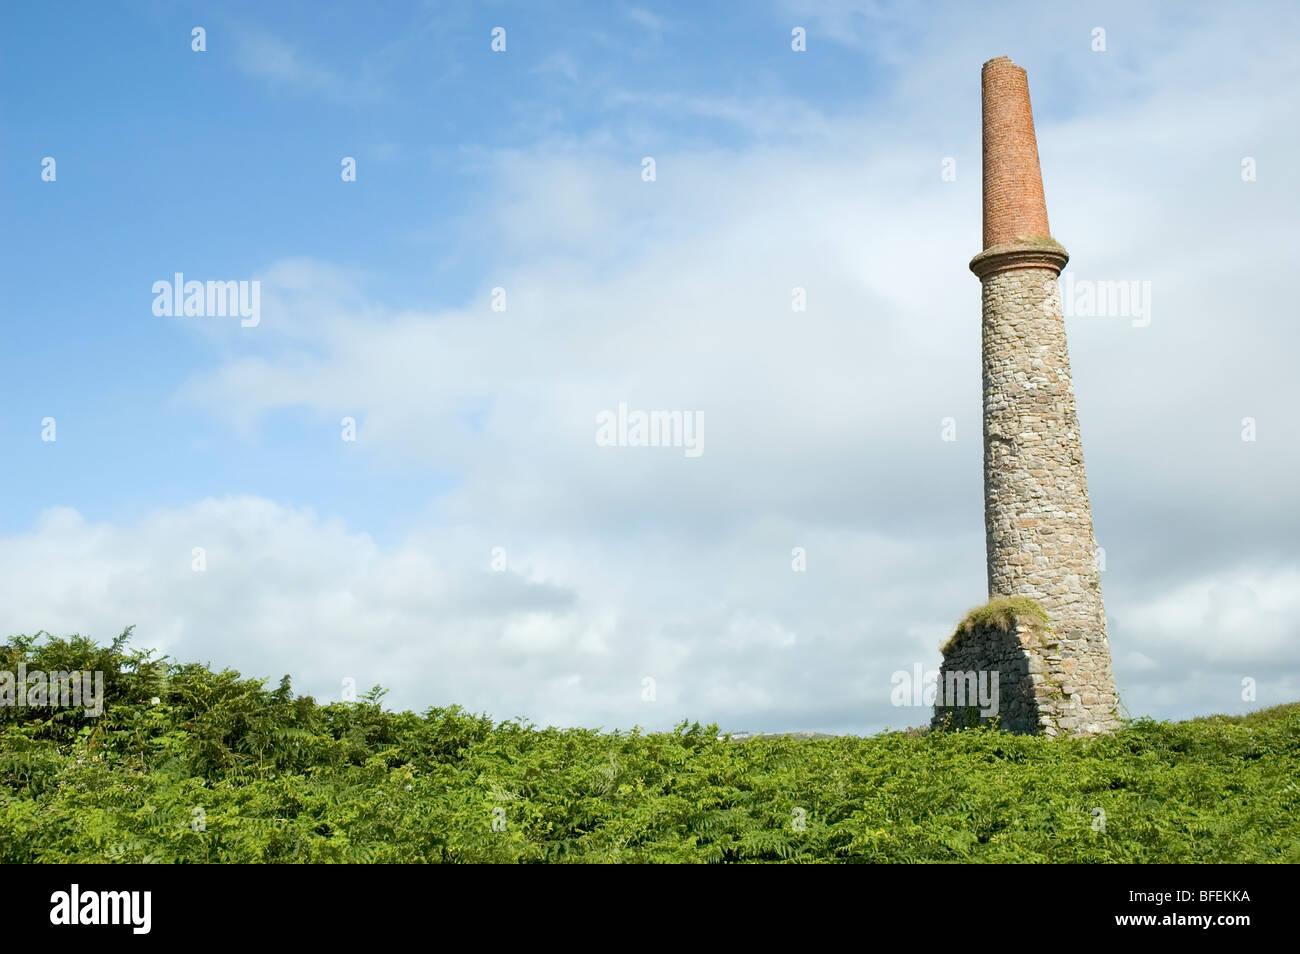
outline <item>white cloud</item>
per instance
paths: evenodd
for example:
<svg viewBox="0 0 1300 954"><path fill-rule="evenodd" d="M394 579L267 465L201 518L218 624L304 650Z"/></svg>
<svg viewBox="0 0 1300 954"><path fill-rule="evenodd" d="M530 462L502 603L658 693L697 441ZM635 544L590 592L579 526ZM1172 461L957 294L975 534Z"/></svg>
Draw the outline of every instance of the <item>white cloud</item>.
<svg viewBox="0 0 1300 954"><path fill-rule="evenodd" d="M547 55L535 69L535 72L546 74L554 74L562 77L572 83L578 81L579 73L576 60L568 53L561 51L557 51Z"/></svg>
<svg viewBox="0 0 1300 954"><path fill-rule="evenodd" d="M462 480L433 506L434 519L498 539L524 536L538 560L581 597L597 592L619 627L601 634L624 681L689 666L694 679L667 692L693 715L724 710L738 699L812 720L904 723L849 687L878 682L886 699L890 671L938 659L913 634L944 634L982 589L977 283L964 267L978 244L978 147L967 152L957 183L943 182L920 123L898 123L895 107L848 123L802 115L813 135L789 137L792 105L695 103L699 110L742 121L764 146L658 153L658 181L641 182L638 163L595 140L506 151L491 165L497 201L481 218L496 244L509 311L491 312L487 287L461 310L391 315L333 277L326 304L305 285L270 289L263 325L316 329L311 352L232 362L196 384L194 393L229 415L300 403L325 413L361 408L366 452L421 461ZM1243 445L1237 436L1238 406L1293 406L1288 349L1258 351L1236 382L1251 398L1194 384L1215 374L1241 332L1222 321L1238 288L1182 266L1224 229L1206 235L1185 195L1192 176L1233 235L1233 259L1281 276L1296 197L1268 209L1251 204L1230 163L1223 195L1214 191L1213 155L1234 152L1243 129L1260 155L1291 155L1295 128L1262 120L1284 107L1261 79L1290 66L1257 55L1245 81L1258 91L1213 131L1195 118L1205 89L1165 85L1075 118L1039 121L1052 219L1083 276L1152 279L1160 295L1151 328L1073 318L1070 331L1097 523L1112 563L1105 580L1120 676L1191 681L1182 699L1212 667L1268 658L1287 632L1286 610L1262 619L1246 606L1176 623L1188 572L1217 580L1285 537L1272 507L1247 508L1201 529L1221 531L1215 553L1196 546L1194 514L1242 480L1280 493L1297 463L1291 444ZM701 410L708 424L704 457L594 446L594 415L625 400L633 407ZM585 624L539 618L511 623L509 644L567 653ZM829 681L813 693L788 674L792 652ZM590 677L570 702L583 722L602 712ZM790 573L791 546L809 546L810 572ZM455 423L468 405L483 408L482 428L471 431ZM967 105L965 138L978 143L977 101ZM938 440L940 418L957 418L957 443ZM807 288L808 311L791 311L792 287ZM1252 627L1255 637L1222 641L1221 628ZM1141 710L1150 684L1139 681L1126 698ZM708 665L727 667L731 689L718 689ZM662 652L633 654L619 642L630 637ZM1295 341L1294 328L1274 322L1264 333ZM978 57L970 54L964 74L976 90ZM1051 99L1051 79L1034 87L1037 104ZM1231 709L1216 685L1204 705ZM644 101L671 113L673 93ZM1186 58L1202 48L1197 35L1186 40ZM1178 49L1161 53L1174 73Z"/></svg>
<svg viewBox="0 0 1300 954"><path fill-rule="evenodd" d="M346 74L316 60L292 45L257 27L241 27L234 30L236 67L247 75L267 82L275 88L292 92L319 95L334 101L347 102L371 101L378 95L378 87L366 72Z"/></svg>
<svg viewBox="0 0 1300 954"><path fill-rule="evenodd" d="M657 35L663 31L665 22L661 17L642 7L629 6L624 9L627 17L646 30Z"/></svg>
<svg viewBox="0 0 1300 954"><path fill-rule="evenodd" d="M489 536L477 525L419 524L401 541L386 547L336 521L254 497L233 497L153 512L130 524L89 523L69 508L48 511L33 532L0 540L0 570L7 585L0 623L9 633L32 629L31 620L56 633L80 632L106 638L128 624L137 624L137 640L183 660L197 658L273 679L288 672L299 690L336 699L344 678L364 689L378 682L392 689L391 703L415 708L455 702L502 717L518 714L558 724L668 725L683 718L714 719L750 727L770 710L819 712L814 718L860 727L893 717L880 698L861 700L843 673L865 674L881 668L862 656L845 662L862 633L838 633L818 613L803 617L809 639L782 622L791 593L823 590L825 583L794 578L781 549L726 542L695 549L675 542L586 542L582 553L567 535L533 537L511 547L508 571L491 570ZM763 580L766 598L728 605L726 579L735 574ZM654 703L641 699L647 676L658 685ZM206 569L194 571L194 547L204 548ZM834 546L815 549L828 563L836 558ZM787 679L792 666L801 673L794 686ZM883 671L867 681L886 685Z"/></svg>

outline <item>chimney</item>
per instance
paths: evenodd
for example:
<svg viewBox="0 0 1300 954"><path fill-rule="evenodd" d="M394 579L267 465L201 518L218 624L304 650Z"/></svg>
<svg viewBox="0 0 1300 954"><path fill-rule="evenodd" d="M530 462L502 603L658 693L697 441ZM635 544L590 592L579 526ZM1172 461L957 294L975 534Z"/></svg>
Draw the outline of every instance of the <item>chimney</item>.
<svg viewBox="0 0 1300 954"><path fill-rule="evenodd" d="M1026 72L1002 56L983 65L983 249L969 264L981 281L981 313L986 564L989 598L1015 610L1018 622L964 627L945 647L939 683L968 672L998 673L997 717L1005 730L1053 735L1095 735L1115 730L1120 724L1097 554L1058 278L1069 256L1049 234ZM934 725L972 716L964 701L936 701ZM1045 614L1051 637L1032 632Z"/></svg>
<svg viewBox="0 0 1300 954"><path fill-rule="evenodd" d="M1050 237L1026 72L1004 56L987 61L982 68L983 252L972 261L970 268L981 278L1010 268L1051 267L1059 274L1069 257L1063 248Z"/></svg>

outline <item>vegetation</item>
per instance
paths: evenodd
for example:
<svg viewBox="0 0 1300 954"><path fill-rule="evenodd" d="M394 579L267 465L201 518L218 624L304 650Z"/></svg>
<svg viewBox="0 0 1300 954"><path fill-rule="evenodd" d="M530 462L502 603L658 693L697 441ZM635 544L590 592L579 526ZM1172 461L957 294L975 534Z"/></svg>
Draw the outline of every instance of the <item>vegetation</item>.
<svg viewBox="0 0 1300 954"><path fill-rule="evenodd" d="M946 655L954 648L962 636L972 631L977 627L995 628L1010 631L1019 621L1027 622L1038 631L1050 631L1050 622L1046 611L1031 598L1022 596L993 597L987 603L970 610L940 650Z"/></svg>
<svg viewBox="0 0 1300 954"><path fill-rule="evenodd" d="M1039 235L1027 236L1017 236L1016 241L1022 244L1041 246L1045 246L1063 249L1063 246L1056 239L1049 235Z"/></svg>
<svg viewBox="0 0 1300 954"><path fill-rule="evenodd" d="M554 729L472 715L454 706L417 713L383 711L379 689L355 703L322 704L293 694L286 678L275 687L196 664L177 665L126 647L129 631L105 648L82 638L16 637L0 653L0 670L103 670L108 702L100 718L72 708L0 707L0 862L931 862L1300 862L1300 704L1238 718L1216 717L1175 724L1141 720L1108 737L1085 741L1013 736L985 729L943 733L893 732L873 737L717 739L716 727L685 723L663 733Z"/></svg>

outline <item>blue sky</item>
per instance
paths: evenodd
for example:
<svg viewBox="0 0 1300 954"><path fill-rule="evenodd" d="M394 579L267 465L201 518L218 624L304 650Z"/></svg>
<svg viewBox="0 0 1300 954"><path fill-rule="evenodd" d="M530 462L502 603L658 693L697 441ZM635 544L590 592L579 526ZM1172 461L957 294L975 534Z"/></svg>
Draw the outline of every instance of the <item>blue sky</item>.
<svg viewBox="0 0 1300 954"><path fill-rule="evenodd" d="M925 720L888 706L889 673L937 663L941 637L982 592L977 283L965 268L979 241L979 64L1004 53L1029 69L1051 222L1081 279L1151 281L1156 305L1149 328L1112 318L1070 319L1070 340L1119 681L1131 710L1161 715L1241 710L1240 679L1260 678L1260 704L1296 699L1296 536L1295 305L1285 278L1296 239L1294 10L1284 3L1241 18L1210 5L930 6L839 1L829 3L685 4L99 4L7 5L0 14L0 246L4 301L0 622L11 632L79 631L105 639L134 622L140 643L335 694L341 674L391 686L399 706L445 703L563 723L663 726L688 715L740 729L793 728L864 731ZM620 403L704 411L708 448L700 460L594 447L594 415ZM262 322L155 317L150 286L178 271L193 279L262 281ZM790 547L809 548L809 573L790 574ZM790 313L794 285L808 288L809 312ZM1239 440L1245 415L1261 421L1258 442ZM208 548L209 570L191 573L191 547ZM958 420L956 443L936 438L944 416ZM506 573L488 567L495 546L511 553ZM358 441L340 440L341 417L358 420ZM342 157L356 157L357 182L340 180ZM653 706L640 697L647 674L661 687ZM57 442L40 440L42 418L57 419ZM1258 180L1241 181L1244 156L1258 159ZM490 309L491 288L507 289L507 311ZM641 180L642 157L656 158L657 181ZM56 158L57 181L40 179L44 156ZM192 27L206 29L206 52L191 50ZM489 48L495 26L506 28L506 52ZM791 50L791 29L802 26L808 51ZM939 178L945 157L956 159L957 181Z"/></svg>
<svg viewBox="0 0 1300 954"><path fill-rule="evenodd" d="M219 431L168 400L192 370L209 362L213 348L240 347L233 333L205 341L140 311L140 288L179 269L193 277L251 275L270 260L301 256L341 262L368 275L392 307L453 307L463 302L501 263L491 243L462 244L458 220L475 214L488 186L476 159L483 153L519 149L543 137L584 137L633 114L637 107L607 101L610 89L650 96L673 89L721 97L812 94L846 107L886 78L842 47L791 72L779 16L732 18L719 8L684 23L642 7L564 4L542 11L529 4L393 4L380 16L365 6L297 4L71 6L67 27L52 29L49 11L18 7L5 10L4 84L23 93L5 100L5 208L4 258L17 280L6 282L16 338L2 369L21 405L5 421L4 441L28 451L5 479L14 482L2 529L26 527L51 499L72 501L88 516L111 516L121 507L240 491L291 499L383 525L384 511L366 507L376 481L410 507L418 505L429 479L366 468L303 434L312 424L295 413L272 415L257 438L257 454L231 453ZM747 138L744 130L669 110L613 148L632 164L665 141L731 148ZM31 416L61 418L70 440L45 455L22 439ZM32 150L55 157L61 175L54 190L28 174ZM341 189L339 160L354 155L362 166L357 182ZM491 54L490 30L508 23L506 55ZM207 30L207 51L191 50L191 29ZM66 263L74 261L79 280L67 281Z"/></svg>

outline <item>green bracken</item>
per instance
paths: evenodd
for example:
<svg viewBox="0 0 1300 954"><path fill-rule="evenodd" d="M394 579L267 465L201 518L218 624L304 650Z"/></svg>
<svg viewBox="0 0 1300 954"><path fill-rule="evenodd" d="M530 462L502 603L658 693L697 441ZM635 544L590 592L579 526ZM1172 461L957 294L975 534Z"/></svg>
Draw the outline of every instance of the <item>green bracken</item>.
<svg viewBox="0 0 1300 954"><path fill-rule="evenodd" d="M718 739L717 728L693 723L654 733L545 728L473 715L453 706L416 713L384 711L378 688L353 703L322 703L232 672L157 659L147 651L127 651L125 634L105 648L83 638L15 637L0 652L0 670L103 670L107 706L97 719L73 709L0 707L0 862L425 862L1300 862L1300 705L1174 724L1141 719L1108 736L1087 740L1015 736L982 728L948 733L889 732L872 737Z"/></svg>

